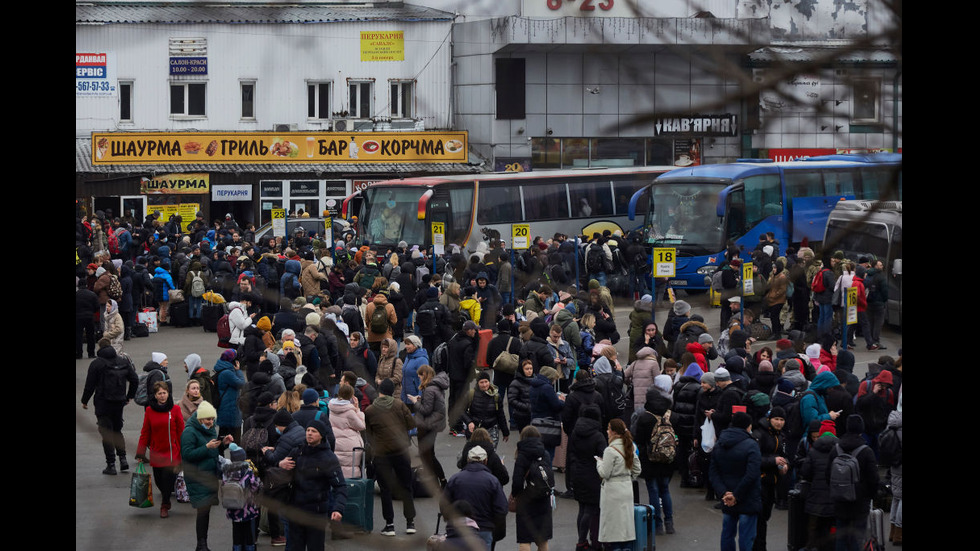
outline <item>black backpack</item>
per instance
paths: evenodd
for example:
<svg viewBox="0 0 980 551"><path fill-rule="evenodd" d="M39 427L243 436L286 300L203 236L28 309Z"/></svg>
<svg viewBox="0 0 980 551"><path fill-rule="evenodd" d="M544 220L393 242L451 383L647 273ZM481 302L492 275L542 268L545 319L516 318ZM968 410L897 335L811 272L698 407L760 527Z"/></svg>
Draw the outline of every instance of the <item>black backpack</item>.
<svg viewBox="0 0 980 551"><path fill-rule="evenodd" d="M427 337L436 335L436 312L434 307L430 307L428 308L422 308L417 311L416 318L416 322L419 328L420 335Z"/></svg>
<svg viewBox="0 0 980 551"><path fill-rule="evenodd" d="M523 495L530 499L540 498L546 496L550 496L554 490L554 474L549 461L545 461L544 457L536 457L530 464L525 479L525 485Z"/></svg>
<svg viewBox="0 0 980 551"><path fill-rule="evenodd" d="M605 255L602 246L597 243L592 243L587 250L586 268L589 274L595 274L605 271Z"/></svg>
<svg viewBox="0 0 980 551"><path fill-rule="evenodd" d="M891 467L902 466L902 434L901 429L888 428L879 434L879 464Z"/></svg>
<svg viewBox="0 0 980 551"><path fill-rule="evenodd" d="M115 362L107 365L103 375L102 386L102 396L106 401L122 402L127 399L127 391L129 380L129 361L124 357L117 357Z"/></svg>
<svg viewBox="0 0 980 551"><path fill-rule="evenodd" d="M603 423L606 424L610 420L616 418L620 418L627 409L629 402L627 397L623 390L623 380L612 373L603 373L595 377L596 389L603 398L604 416Z"/></svg>
<svg viewBox="0 0 980 551"><path fill-rule="evenodd" d="M857 488L861 481L861 472L860 463L857 458L859 453L868 447L862 444L849 453L845 452L838 443L836 447L837 455L831 463L830 481L830 495L834 502L857 502Z"/></svg>

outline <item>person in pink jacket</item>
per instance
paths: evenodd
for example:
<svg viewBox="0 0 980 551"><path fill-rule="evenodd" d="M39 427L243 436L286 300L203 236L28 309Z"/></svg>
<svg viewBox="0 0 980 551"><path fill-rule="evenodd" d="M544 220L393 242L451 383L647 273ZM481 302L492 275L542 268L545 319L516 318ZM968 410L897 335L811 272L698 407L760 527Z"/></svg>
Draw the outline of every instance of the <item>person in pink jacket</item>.
<svg viewBox="0 0 980 551"><path fill-rule="evenodd" d="M634 394L634 411L638 412L643 410L646 399L646 392L653 384L655 377L661 374L661 370L657 358L656 352L650 347L643 347L637 351L637 359L627 367L624 373L626 382L632 381Z"/></svg>
<svg viewBox="0 0 980 551"><path fill-rule="evenodd" d="M364 444L361 431L365 430L365 417L354 398L354 388L347 384L340 384L336 398L331 399L328 404L330 414L329 418L336 440L335 454L338 458L345 477L356 478L363 476L361 472L361 463ZM354 448L361 448L355 456Z"/></svg>

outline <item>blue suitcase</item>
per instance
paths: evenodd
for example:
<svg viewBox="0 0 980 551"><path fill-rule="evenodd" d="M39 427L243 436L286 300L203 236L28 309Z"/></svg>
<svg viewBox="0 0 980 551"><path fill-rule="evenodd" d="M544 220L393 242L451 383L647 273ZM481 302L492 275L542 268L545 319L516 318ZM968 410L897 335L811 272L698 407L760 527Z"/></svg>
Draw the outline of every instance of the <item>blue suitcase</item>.
<svg viewBox="0 0 980 551"><path fill-rule="evenodd" d="M375 480L366 477L365 449L360 446L352 450L352 465L356 464L356 454L360 449L361 457L361 478L353 478L354 470L352 466L351 478L346 478L347 492L347 503L343 515L343 524L351 526L357 530L369 533L373 531L374 495Z"/></svg>
<svg viewBox="0 0 980 551"><path fill-rule="evenodd" d="M654 506L646 504L634 504L634 521L636 538L634 544L633 551L655 551L655 527Z"/></svg>

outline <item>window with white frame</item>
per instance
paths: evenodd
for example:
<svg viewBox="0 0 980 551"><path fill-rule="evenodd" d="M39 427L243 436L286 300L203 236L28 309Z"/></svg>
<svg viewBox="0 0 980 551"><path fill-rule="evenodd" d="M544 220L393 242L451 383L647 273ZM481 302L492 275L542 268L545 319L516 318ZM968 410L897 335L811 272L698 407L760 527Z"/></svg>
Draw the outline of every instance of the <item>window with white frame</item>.
<svg viewBox="0 0 980 551"><path fill-rule="evenodd" d="M329 119L331 115L331 109L330 94L331 82L325 82L307 81L308 103L308 119L318 119L322 120Z"/></svg>
<svg viewBox="0 0 980 551"><path fill-rule="evenodd" d="M390 80L390 112L392 118L411 118L415 115L414 104L414 81L408 80Z"/></svg>
<svg viewBox="0 0 980 551"><path fill-rule="evenodd" d="M351 80L349 83L349 93L350 117L355 118L367 119L373 116L373 81L359 81Z"/></svg>
<svg viewBox="0 0 980 551"><path fill-rule="evenodd" d="M206 116L206 83L196 82L171 82L170 87L170 115L175 116L202 117Z"/></svg>
<svg viewBox="0 0 980 551"><path fill-rule="evenodd" d="M132 106L133 90L133 81L119 81L118 85L119 99L119 122L129 123L133 122Z"/></svg>
<svg viewBox="0 0 980 551"><path fill-rule="evenodd" d="M247 120L255 120L255 96L256 84L254 80L240 80L241 104L241 118Z"/></svg>
<svg viewBox="0 0 980 551"><path fill-rule="evenodd" d="M867 78L865 79L854 79L852 87L852 123L857 124L876 124L881 122L881 80L874 78Z"/></svg>

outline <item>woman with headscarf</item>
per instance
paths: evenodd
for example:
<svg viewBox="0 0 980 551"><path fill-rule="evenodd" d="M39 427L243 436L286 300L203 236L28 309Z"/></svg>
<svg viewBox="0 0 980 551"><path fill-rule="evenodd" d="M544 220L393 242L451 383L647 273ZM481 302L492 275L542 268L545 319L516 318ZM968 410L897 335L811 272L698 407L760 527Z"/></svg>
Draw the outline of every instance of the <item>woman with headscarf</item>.
<svg viewBox="0 0 980 551"><path fill-rule="evenodd" d="M647 346L638 350L636 354L636 360L628 366L624 373L626 382L632 382L634 395L634 411L638 412L642 411L646 400L647 389L651 388L655 378L661 374L660 366L657 360L657 356L653 348Z"/></svg>
<svg viewBox="0 0 980 551"><path fill-rule="evenodd" d="M117 353L122 353L125 329L124 323L119 311L118 302L109 298L105 305L105 313L102 318L103 330L103 337L109 339Z"/></svg>
<svg viewBox="0 0 980 551"><path fill-rule="evenodd" d="M161 493L161 502L160 514L161 518L168 518L171 505L171 499L181 461L181 452L180 439L185 427L184 419L179 406L175 405L166 382L158 381L152 388L153 393L149 405L145 408L144 420L136 453L137 461L149 462L153 470L153 476Z"/></svg>
<svg viewBox="0 0 980 551"><path fill-rule="evenodd" d="M199 381L195 379L189 379L185 388L185 392L179 403L182 416L185 422L188 421L193 414L204 400L204 398L201 393L201 385Z"/></svg>
<svg viewBox="0 0 980 551"><path fill-rule="evenodd" d="M403 361L398 355L398 345L394 338L387 338L382 341L380 348L381 353L378 359L375 377L375 385L377 388L384 379L391 379L395 386L395 392L394 396L401 398L401 392L403 373Z"/></svg>

